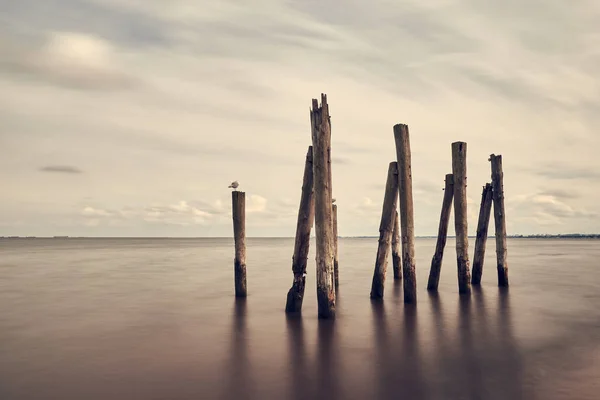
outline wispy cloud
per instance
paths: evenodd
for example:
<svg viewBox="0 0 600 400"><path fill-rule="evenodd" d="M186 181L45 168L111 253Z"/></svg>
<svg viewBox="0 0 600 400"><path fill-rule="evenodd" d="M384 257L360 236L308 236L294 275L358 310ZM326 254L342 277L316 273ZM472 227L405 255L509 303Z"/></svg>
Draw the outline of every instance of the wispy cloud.
<svg viewBox="0 0 600 400"><path fill-rule="evenodd" d="M73 166L61 165L50 165L48 166L42 167L38 170L45 172L57 173L72 174L81 174L83 171L78 168Z"/></svg>

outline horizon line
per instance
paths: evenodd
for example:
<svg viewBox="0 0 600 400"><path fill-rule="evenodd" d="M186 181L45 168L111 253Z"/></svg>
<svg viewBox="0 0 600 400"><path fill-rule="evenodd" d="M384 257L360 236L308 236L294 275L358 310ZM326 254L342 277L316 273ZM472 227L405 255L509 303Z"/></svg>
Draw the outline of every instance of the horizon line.
<svg viewBox="0 0 600 400"><path fill-rule="evenodd" d="M10 235L6 236L0 236L0 239L233 239L233 236L77 236L63 235L43 236L27 235L29 236ZM570 236L600 236L600 233L565 233L551 234L546 233L542 234L513 234L507 235L507 238L547 237ZM295 236L245 236L249 239L295 239ZM379 236L367 235L349 235L351 236L338 235L338 238L379 238ZM437 238L437 235L415 235L415 238ZM447 238L456 238L456 235L448 235ZM469 238L476 238L476 235L468 235ZM495 238L495 235L488 235L488 238ZM311 235L310 240L316 237Z"/></svg>

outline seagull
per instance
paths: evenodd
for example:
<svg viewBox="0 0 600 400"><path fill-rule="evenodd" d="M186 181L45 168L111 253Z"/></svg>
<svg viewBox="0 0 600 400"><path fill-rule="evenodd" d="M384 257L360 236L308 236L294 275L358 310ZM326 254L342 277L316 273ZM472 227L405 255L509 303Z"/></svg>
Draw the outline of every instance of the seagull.
<svg viewBox="0 0 600 400"><path fill-rule="evenodd" d="M238 181L235 181L231 183L228 187L229 188L233 188L235 191L239 186L239 185Z"/></svg>
<svg viewBox="0 0 600 400"><path fill-rule="evenodd" d="M336 199L334 197L332 200L332 204L335 203Z"/></svg>

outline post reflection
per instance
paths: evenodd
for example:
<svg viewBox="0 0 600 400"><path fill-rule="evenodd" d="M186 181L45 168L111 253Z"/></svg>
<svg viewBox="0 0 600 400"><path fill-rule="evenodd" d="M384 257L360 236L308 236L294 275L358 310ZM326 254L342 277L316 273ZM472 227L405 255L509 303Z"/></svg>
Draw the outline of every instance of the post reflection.
<svg viewBox="0 0 600 400"><path fill-rule="evenodd" d="M308 369L305 338L304 333L303 321L301 315L288 315L286 321L287 325L288 345L289 351L288 364L290 369L289 374L289 393L288 398L300 400L312 398L311 379Z"/></svg>
<svg viewBox="0 0 600 400"><path fill-rule="evenodd" d="M417 315L417 308L413 305L403 306L404 314L400 318L400 332L390 328L383 301L372 301L373 323L375 347L374 352L375 377L374 382L376 386L374 392L377 399L393 399L406 396L406 398L417 399L424 398L427 393L421 362L421 351L419 347Z"/></svg>
<svg viewBox="0 0 600 400"><path fill-rule="evenodd" d="M318 336L316 360L316 387L317 392L315 398L327 398L334 399L338 398L338 380L340 373L338 370L337 356L338 344L335 339L336 320L318 320Z"/></svg>
<svg viewBox="0 0 600 400"><path fill-rule="evenodd" d="M394 378L394 372L392 368L391 361L393 358L393 350L391 347L387 321L385 313L384 302L380 299L371 299L371 306L373 315L374 343L374 386L375 384L374 392L377 398L386 398L388 391L387 387Z"/></svg>
<svg viewBox="0 0 600 400"><path fill-rule="evenodd" d="M249 374L251 370L251 362L248 352L249 349L247 329L247 303L245 298L235 298L233 309L232 318L231 350L229 354L229 360L226 366L227 374L229 379L225 381L225 385L224 389L225 395L221 398L232 399L238 399L253 398L253 390L251 378Z"/></svg>

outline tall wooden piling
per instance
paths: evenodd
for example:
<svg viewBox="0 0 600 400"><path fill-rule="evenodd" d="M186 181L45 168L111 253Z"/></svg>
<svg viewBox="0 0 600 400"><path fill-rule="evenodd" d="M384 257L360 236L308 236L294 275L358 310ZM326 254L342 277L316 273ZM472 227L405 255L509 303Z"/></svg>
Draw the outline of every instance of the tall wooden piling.
<svg viewBox="0 0 600 400"><path fill-rule="evenodd" d="M463 142L452 143L452 164L454 183L454 211L456 238L456 246L458 273L458 279L459 293L470 294L470 273L468 253L468 233L467 210L467 197L466 193L467 181L467 166L466 162L467 150L467 144Z"/></svg>
<svg viewBox="0 0 600 400"><path fill-rule="evenodd" d="M373 299L379 299L383 297L385 280L387 267L387 260L393 232L395 211L397 207L398 191L397 162L391 162L389 165L380 225L379 230L379 239L377 253L370 297Z"/></svg>
<svg viewBox="0 0 600 400"><path fill-rule="evenodd" d="M292 286L288 292L286 306L286 312L291 313L297 313L301 312L305 289L306 273L307 261L309 250L310 233L313 225L315 209L314 204L313 175L313 153L312 146L309 146L305 162L302 189L298 215L295 241L294 252L292 260L292 269L294 277Z"/></svg>
<svg viewBox="0 0 600 400"><path fill-rule="evenodd" d="M509 285L508 274L507 254L506 233L503 181L502 156L493 154L490 156L492 175L492 185L495 228L498 280L498 286L505 287Z"/></svg>
<svg viewBox="0 0 600 400"><path fill-rule="evenodd" d="M397 209L394 212L394 224L392 236L392 254L393 268L394 280L402 280L401 263L401 253L399 219L399 215Z"/></svg>
<svg viewBox="0 0 600 400"><path fill-rule="evenodd" d="M492 185L488 182L483 188L477 229L474 253L471 285L479 285L481 282L482 273L484 261L486 244L488 235L488 231L492 204Z"/></svg>
<svg viewBox="0 0 600 400"><path fill-rule="evenodd" d="M414 251L414 226L411 161L411 154L408 125L403 124L398 124L393 127L395 140L398 166L400 216L402 247L403 278L404 300L405 303L416 303L417 296L416 287L416 277Z"/></svg>
<svg viewBox="0 0 600 400"><path fill-rule="evenodd" d="M337 224L334 213L333 204L332 205L332 230L334 233L331 238L332 240L332 247L334 255L334 266L332 270L332 279L334 283L334 287L337 288L338 286L336 273L338 272L336 269L336 264L335 262L337 258L336 256L337 252L336 250L337 238L335 234L336 228L337 230L336 224ZM327 153L328 171L328 186L330 197L333 203L332 177L332 167L331 150L330 146ZM331 131L331 122L329 125Z"/></svg>
<svg viewBox="0 0 600 400"><path fill-rule="evenodd" d="M337 205L333 203L332 207L333 225L333 241L334 241L333 245L334 249L334 280L335 288L339 288L339 273L338 250L338 233L337 210Z"/></svg>
<svg viewBox="0 0 600 400"><path fill-rule="evenodd" d="M232 208L234 235L235 250L234 271L235 297L247 297L246 264L245 226L245 192L235 191L232 192Z"/></svg>
<svg viewBox="0 0 600 400"><path fill-rule="evenodd" d="M321 106L319 107L317 99L312 99L311 124L313 151L313 169L315 209L316 262L318 314L319 318L335 318L335 298L333 262L333 229L331 188L330 179L330 167L329 158L331 138L330 120L326 94L321 94Z"/></svg>
<svg viewBox="0 0 600 400"><path fill-rule="evenodd" d="M450 215L454 193L454 180L452 174L447 174L445 178L445 186L439 225L438 234L434 256L432 258L430 272L428 281L427 290L432 291L437 291L438 289L440 273L446 241Z"/></svg>

